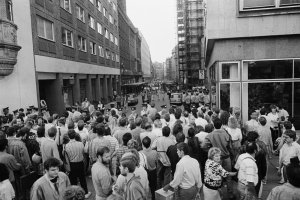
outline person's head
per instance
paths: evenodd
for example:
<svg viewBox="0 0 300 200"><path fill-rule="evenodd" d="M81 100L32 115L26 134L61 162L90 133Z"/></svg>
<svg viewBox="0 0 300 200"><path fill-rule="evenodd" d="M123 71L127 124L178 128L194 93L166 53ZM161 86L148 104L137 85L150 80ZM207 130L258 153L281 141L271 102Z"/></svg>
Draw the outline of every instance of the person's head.
<svg viewBox="0 0 300 200"><path fill-rule="evenodd" d="M161 119L161 115L158 113L156 113L154 117L155 120L160 120Z"/></svg>
<svg viewBox="0 0 300 200"><path fill-rule="evenodd" d="M10 127L8 128L6 134L7 132L7 136L12 137L16 135L16 131L15 127Z"/></svg>
<svg viewBox="0 0 300 200"><path fill-rule="evenodd" d="M191 138L195 136L196 132L194 128L189 128L188 131L188 136Z"/></svg>
<svg viewBox="0 0 300 200"><path fill-rule="evenodd" d="M160 119L156 119L154 122L155 129L156 128L162 128L162 124Z"/></svg>
<svg viewBox="0 0 300 200"><path fill-rule="evenodd" d="M51 157L52 158L48 158L44 163L44 168L46 172L46 173L50 179L52 179L58 176L59 168L61 164L61 163L57 158Z"/></svg>
<svg viewBox="0 0 300 200"><path fill-rule="evenodd" d="M5 180L9 179L9 173L8 169L5 164L1 163L0 164L0 182L4 181Z"/></svg>
<svg viewBox="0 0 300 200"><path fill-rule="evenodd" d="M175 112L174 108L171 107L169 110L170 115L171 114L174 114Z"/></svg>
<svg viewBox="0 0 300 200"><path fill-rule="evenodd" d="M214 123L214 128L217 129L221 129L222 125L222 123L221 119L217 118L215 120L214 118L213 125Z"/></svg>
<svg viewBox="0 0 300 200"><path fill-rule="evenodd" d="M127 123L127 119L125 117L121 117L123 118L120 118L119 123L120 128L121 127L125 127Z"/></svg>
<svg viewBox="0 0 300 200"><path fill-rule="evenodd" d="M140 127L143 121L141 117L137 117L135 121L135 125L138 127Z"/></svg>
<svg viewBox="0 0 300 200"><path fill-rule="evenodd" d="M76 133L74 129L70 129L69 131L68 129L68 133L69 139L75 139L76 135Z"/></svg>
<svg viewBox="0 0 300 200"><path fill-rule="evenodd" d="M66 118L64 117L62 117L58 119L58 124L61 126L65 126L66 120Z"/></svg>
<svg viewBox="0 0 300 200"><path fill-rule="evenodd" d="M96 133L97 133L97 135L101 137L102 135L103 137L105 133L105 129L103 124L97 124L94 129L93 131Z"/></svg>
<svg viewBox="0 0 300 200"><path fill-rule="evenodd" d="M17 137L24 138L22 139L26 138L26 136L30 133L30 129L26 127L24 127L20 129L17 135Z"/></svg>
<svg viewBox="0 0 300 200"><path fill-rule="evenodd" d="M220 162L221 160L221 151L220 149L216 147L213 147L209 149L208 154L208 159L214 160L216 162Z"/></svg>
<svg viewBox="0 0 300 200"><path fill-rule="evenodd" d="M267 122L266 118L262 116L262 117L259 118L259 123L263 126L265 126Z"/></svg>
<svg viewBox="0 0 300 200"><path fill-rule="evenodd" d="M181 124L177 123L176 123L173 128L173 135L175 135L175 137L178 133L183 131L183 128Z"/></svg>
<svg viewBox="0 0 300 200"><path fill-rule="evenodd" d="M129 133L125 133L122 138L123 142L123 145L126 146L127 146L128 142L128 141L132 139L132 137L131 133L127 132Z"/></svg>
<svg viewBox="0 0 300 200"><path fill-rule="evenodd" d="M57 133L57 129L54 127L52 127L48 129L48 135L50 138L54 138L55 137Z"/></svg>
<svg viewBox="0 0 300 200"><path fill-rule="evenodd" d="M164 118L166 122L170 122L170 114L168 113L164 115Z"/></svg>
<svg viewBox="0 0 300 200"><path fill-rule="evenodd" d="M151 143L151 139L147 136L143 138L142 143L144 148L148 149L150 147Z"/></svg>
<svg viewBox="0 0 300 200"><path fill-rule="evenodd" d="M228 127L234 129L236 129L238 126L238 122L236 118L234 117L230 117L228 120Z"/></svg>
<svg viewBox="0 0 300 200"><path fill-rule="evenodd" d="M206 125L204 131L207 133L211 133L214 129L214 125L210 123Z"/></svg>
<svg viewBox="0 0 300 200"><path fill-rule="evenodd" d="M136 142L138 141L134 139L130 139L127 144L127 147L130 149L134 149L138 150L139 146L138 142Z"/></svg>
<svg viewBox="0 0 300 200"><path fill-rule="evenodd" d="M133 173L135 170L136 166L135 159L133 154L127 155L124 154L122 158L121 157L120 166L120 171L122 175L126 177L129 173Z"/></svg>
<svg viewBox="0 0 300 200"><path fill-rule="evenodd" d="M2 138L1 136L0 143L0 152L3 152L5 149L6 151L6 149L8 145L8 140L6 138Z"/></svg>
<svg viewBox="0 0 300 200"><path fill-rule="evenodd" d="M104 122L104 118L103 115L101 115L97 117L96 122L99 123L103 123Z"/></svg>
<svg viewBox="0 0 300 200"><path fill-rule="evenodd" d="M283 135L283 137L287 144L290 144L296 140L296 132L292 130L286 130Z"/></svg>
<svg viewBox="0 0 300 200"><path fill-rule="evenodd" d="M189 154L189 149L187 144L183 142L182 142L178 144L177 147L177 153L179 158L183 158L182 157Z"/></svg>
<svg viewBox="0 0 300 200"><path fill-rule="evenodd" d="M78 126L77 124L78 128L79 131L83 130L83 129L85 125L84 121L83 120L79 120L78 122Z"/></svg>
<svg viewBox="0 0 300 200"><path fill-rule="evenodd" d="M105 126L105 136L110 136L111 134L111 130L109 126Z"/></svg>
<svg viewBox="0 0 300 200"><path fill-rule="evenodd" d="M275 113L276 111L276 106L274 105L270 105L270 109L272 113Z"/></svg>
<svg viewBox="0 0 300 200"><path fill-rule="evenodd" d="M230 116L230 115L227 111L223 111L220 115L220 119L223 126L224 124L226 126L228 124L228 120Z"/></svg>
<svg viewBox="0 0 300 200"><path fill-rule="evenodd" d="M176 141L177 143L181 143L185 141L185 136L182 132L178 132L180 133L177 133L176 137Z"/></svg>
<svg viewBox="0 0 300 200"><path fill-rule="evenodd" d="M162 131L162 135L165 137L169 137L170 133L170 128L168 126L164 126L166 127L163 127Z"/></svg>
<svg viewBox="0 0 300 200"><path fill-rule="evenodd" d="M195 123L195 119L196 119L194 115L192 114L190 115L189 116L189 124L194 124Z"/></svg>
<svg viewBox="0 0 300 200"><path fill-rule="evenodd" d="M48 122L49 123L53 123L53 119L54 120L52 116L50 116L50 118L49 116L47 120Z"/></svg>
<svg viewBox="0 0 300 200"><path fill-rule="evenodd" d="M257 120L258 114L256 111L253 111L250 116L251 119Z"/></svg>
<svg viewBox="0 0 300 200"><path fill-rule="evenodd" d="M98 161L103 163L104 164L109 164L110 162L111 157L110 154L110 149L108 147L104 146L97 150L97 154L96 154Z"/></svg>
<svg viewBox="0 0 300 200"><path fill-rule="evenodd" d="M298 188L300 188L300 166L298 157L294 157L290 159L290 163L287 167L286 170L288 182L292 185Z"/></svg>
<svg viewBox="0 0 300 200"><path fill-rule="evenodd" d="M151 123L147 122L145 124L145 130L148 131L152 131L152 127Z"/></svg>
<svg viewBox="0 0 300 200"><path fill-rule="evenodd" d="M287 130L291 130L293 126L291 122L289 121L285 121L283 124L285 129Z"/></svg>
<svg viewBox="0 0 300 200"><path fill-rule="evenodd" d="M43 127L38 127L37 132L37 137L42 138L40 137L45 137L45 128Z"/></svg>
<svg viewBox="0 0 300 200"><path fill-rule="evenodd" d="M246 145L246 153L248 153L252 155L256 153L257 151L257 146L255 142L247 142Z"/></svg>
<svg viewBox="0 0 300 200"><path fill-rule="evenodd" d="M176 110L175 115L175 119L178 120L179 120L181 116L181 112L180 112Z"/></svg>
<svg viewBox="0 0 300 200"><path fill-rule="evenodd" d="M247 141L250 142L257 142L255 141L259 138L259 134L255 131L251 131L247 133Z"/></svg>
<svg viewBox="0 0 300 200"><path fill-rule="evenodd" d="M85 200L85 191L79 186L72 185L68 187L67 187L64 193L64 200Z"/></svg>
<svg viewBox="0 0 300 200"><path fill-rule="evenodd" d="M262 115L266 115L266 111L267 112L266 108L261 108L260 113Z"/></svg>

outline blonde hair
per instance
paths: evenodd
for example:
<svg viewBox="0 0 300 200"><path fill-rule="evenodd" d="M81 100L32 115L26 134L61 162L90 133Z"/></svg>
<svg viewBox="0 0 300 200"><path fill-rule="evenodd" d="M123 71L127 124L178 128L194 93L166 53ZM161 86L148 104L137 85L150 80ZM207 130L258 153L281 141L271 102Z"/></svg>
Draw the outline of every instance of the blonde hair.
<svg viewBox="0 0 300 200"><path fill-rule="evenodd" d="M209 149L208 154L208 159L214 160L213 159L216 154L221 154L221 152L220 148L214 147L213 147Z"/></svg>
<svg viewBox="0 0 300 200"><path fill-rule="evenodd" d="M228 127L234 129L236 129L238 127L238 123L236 118L234 117L230 117L228 120Z"/></svg>

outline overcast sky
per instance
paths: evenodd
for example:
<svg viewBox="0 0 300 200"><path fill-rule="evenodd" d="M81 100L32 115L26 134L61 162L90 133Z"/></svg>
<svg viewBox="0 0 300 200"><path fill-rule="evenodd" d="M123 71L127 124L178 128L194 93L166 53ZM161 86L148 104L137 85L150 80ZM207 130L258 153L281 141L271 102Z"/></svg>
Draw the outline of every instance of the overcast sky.
<svg viewBox="0 0 300 200"><path fill-rule="evenodd" d="M147 41L150 48L150 50L152 61L164 62L166 58L171 56L172 49L175 47L177 39L176 38L176 0L127 0L127 14L135 26L140 30Z"/></svg>

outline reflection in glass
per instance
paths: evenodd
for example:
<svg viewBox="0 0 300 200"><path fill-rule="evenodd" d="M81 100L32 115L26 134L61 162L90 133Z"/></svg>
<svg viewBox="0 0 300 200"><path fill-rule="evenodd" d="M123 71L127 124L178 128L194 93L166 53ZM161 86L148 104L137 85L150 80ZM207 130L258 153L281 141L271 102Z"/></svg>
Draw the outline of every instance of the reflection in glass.
<svg viewBox="0 0 300 200"><path fill-rule="evenodd" d="M222 75L222 79L225 79L238 80L239 78L238 63L222 63L221 68Z"/></svg>
<svg viewBox="0 0 300 200"><path fill-rule="evenodd" d="M294 63L294 78L300 78L300 60L295 60Z"/></svg>
<svg viewBox="0 0 300 200"><path fill-rule="evenodd" d="M295 82L294 85L294 121L295 119L294 125L296 130L299 130L300 128L300 82Z"/></svg>
<svg viewBox="0 0 300 200"><path fill-rule="evenodd" d="M225 84L220 84L220 106L222 110L224 110L228 111L230 107L240 107L240 83L227 83Z"/></svg>

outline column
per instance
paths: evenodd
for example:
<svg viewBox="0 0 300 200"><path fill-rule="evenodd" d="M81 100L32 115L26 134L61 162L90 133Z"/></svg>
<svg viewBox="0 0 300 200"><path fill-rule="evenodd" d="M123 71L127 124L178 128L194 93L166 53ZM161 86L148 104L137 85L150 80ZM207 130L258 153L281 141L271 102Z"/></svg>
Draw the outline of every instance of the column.
<svg viewBox="0 0 300 200"><path fill-rule="evenodd" d="M97 101L101 100L100 95L101 95L100 86L100 75L97 75L96 77L96 81L95 85L96 95L95 93L96 99Z"/></svg>
<svg viewBox="0 0 300 200"><path fill-rule="evenodd" d="M111 74L108 78L108 97L109 95L111 102L113 99L113 87L112 80L113 82L112 77L112 76Z"/></svg>
<svg viewBox="0 0 300 200"><path fill-rule="evenodd" d="M75 74L74 77L73 93L74 104L76 102L80 102L80 83L78 74Z"/></svg>
<svg viewBox="0 0 300 200"><path fill-rule="evenodd" d="M89 75L87 75L86 82L86 97L89 99L87 100L91 102L93 97L92 96L92 91L91 80L91 76Z"/></svg>
<svg viewBox="0 0 300 200"><path fill-rule="evenodd" d="M63 81L62 74L57 73L56 75L56 79L50 82L48 89L47 98L48 100L47 105L52 112L55 113L61 114L64 112L65 108L64 101L62 85L63 87Z"/></svg>
<svg viewBox="0 0 300 200"><path fill-rule="evenodd" d="M118 92L116 93L119 94L118 81L118 76L117 75L113 76L115 77L114 80L115 80L114 83L114 90Z"/></svg>
<svg viewBox="0 0 300 200"><path fill-rule="evenodd" d="M104 75L103 78L103 97L105 101L106 104L108 101L108 88L107 84L108 86L107 81L107 75Z"/></svg>

